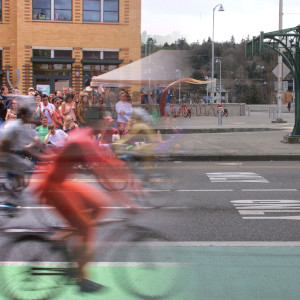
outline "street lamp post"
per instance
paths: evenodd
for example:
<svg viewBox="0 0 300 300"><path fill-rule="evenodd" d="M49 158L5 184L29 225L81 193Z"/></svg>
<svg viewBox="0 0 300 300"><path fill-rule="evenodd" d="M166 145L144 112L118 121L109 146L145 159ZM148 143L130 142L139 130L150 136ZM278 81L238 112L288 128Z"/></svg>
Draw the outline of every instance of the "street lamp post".
<svg viewBox="0 0 300 300"><path fill-rule="evenodd" d="M212 42L212 64L211 75L212 79L210 80L212 80L211 87L211 103L213 99L213 93L215 92L213 92L214 71L214 13L216 8L219 7L219 10L217 11L224 11L224 9L222 5L223 4L220 4L216 5L213 9L213 25Z"/></svg>
<svg viewBox="0 0 300 300"><path fill-rule="evenodd" d="M277 96L278 114L278 120L280 120L282 119L282 115L281 111L282 107L282 89L283 71L283 60L281 55L279 55L278 58L278 83ZM283 6L283 0L279 0L279 30L282 30L282 24Z"/></svg>
<svg viewBox="0 0 300 300"><path fill-rule="evenodd" d="M178 100L180 101L181 95L181 83L179 83L179 92L178 97L179 95L178 99L179 98ZM178 72L178 78L181 79L181 73L180 69L176 69L176 72Z"/></svg>
<svg viewBox="0 0 300 300"><path fill-rule="evenodd" d="M221 75L222 67L221 66L222 64L220 59L216 59L216 63L217 61L220 65L220 79L219 86L220 100L220 104L222 102L221 95L221 94L222 88L221 90L222 86L222 79Z"/></svg>

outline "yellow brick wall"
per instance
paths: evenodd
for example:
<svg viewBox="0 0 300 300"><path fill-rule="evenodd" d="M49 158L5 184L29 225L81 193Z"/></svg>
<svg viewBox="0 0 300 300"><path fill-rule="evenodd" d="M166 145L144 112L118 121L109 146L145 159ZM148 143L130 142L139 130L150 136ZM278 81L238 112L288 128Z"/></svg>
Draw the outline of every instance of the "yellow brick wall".
<svg viewBox="0 0 300 300"><path fill-rule="evenodd" d="M21 79L20 83L18 87L23 93L32 83L32 67L31 60L32 52L31 47L37 46L52 47L72 47L75 60L73 67L73 77L72 83L79 87L82 85L74 75L77 70L82 74L81 57L82 53L81 48L121 48L119 58L124 60L124 64L140 59L140 55L141 9L141 0L119 0L119 23L115 24L103 23L90 23L82 21L82 14L83 0L72 0L72 21L68 22L58 21L48 21L32 20L32 0L2 0L2 21L0 24L0 35L1 33L0 47L4 47L3 52L3 70L10 70L13 84L16 82L16 74L13 70L16 68L20 71Z"/></svg>

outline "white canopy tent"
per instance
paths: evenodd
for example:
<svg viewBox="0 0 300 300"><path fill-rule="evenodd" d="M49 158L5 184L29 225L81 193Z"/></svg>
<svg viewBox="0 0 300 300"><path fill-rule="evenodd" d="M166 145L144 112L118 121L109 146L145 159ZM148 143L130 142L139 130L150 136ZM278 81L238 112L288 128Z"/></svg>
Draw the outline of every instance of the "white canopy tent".
<svg viewBox="0 0 300 300"><path fill-rule="evenodd" d="M134 62L114 70L98 76L94 76L91 81L91 87L98 87L99 85L106 86L123 86L138 85L147 87L150 86L156 86L160 84L168 84L184 77L190 77L192 70L188 61L189 55L188 51L184 50L160 50L160 51Z"/></svg>

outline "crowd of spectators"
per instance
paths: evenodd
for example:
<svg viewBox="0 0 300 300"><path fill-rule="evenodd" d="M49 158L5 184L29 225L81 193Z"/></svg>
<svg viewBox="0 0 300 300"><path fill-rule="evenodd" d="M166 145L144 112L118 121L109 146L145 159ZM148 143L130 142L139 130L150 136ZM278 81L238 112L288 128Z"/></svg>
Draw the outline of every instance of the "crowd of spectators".
<svg viewBox="0 0 300 300"><path fill-rule="evenodd" d="M110 143L129 132L125 130L133 112L133 108L131 103L131 99L127 90L123 89L118 90L107 87L100 93L90 87L87 87L79 93L69 87L65 86L61 90L48 94L42 92L32 87L29 88L26 96L31 96L33 103L31 108L33 115L33 121L36 134L42 142L48 145L58 146L62 146L68 135L74 129L87 126L92 127L97 123L96 130L94 127L95 136L99 142L99 144ZM9 90L7 86L2 86L0 93L0 124L5 123L1 126L4 126L13 119L17 119L21 104L18 96L22 94L18 89Z"/></svg>

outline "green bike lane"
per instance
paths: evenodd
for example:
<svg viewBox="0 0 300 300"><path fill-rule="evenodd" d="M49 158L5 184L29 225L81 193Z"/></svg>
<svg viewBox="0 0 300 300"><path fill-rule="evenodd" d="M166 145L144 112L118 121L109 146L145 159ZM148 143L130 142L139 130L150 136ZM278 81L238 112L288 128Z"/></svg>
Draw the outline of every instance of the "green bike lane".
<svg viewBox="0 0 300 300"><path fill-rule="evenodd" d="M59 300L94 299L120 300L135 299L142 299L127 293L116 279L115 274L122 272L122 268L131 268L132 274L136 273L136 282L140 279L147 282L145 288L151 292L166 285L174 274L180 274L176 278L174 294L162 299L179 299L246 300L254 300L259 299L263 300L286 299L294 300L299 298L300 290L300 246L188 246L179 246L156 248L155 251L171 252L172 257L166 265L162 264L157 272L158 278L147 281L138 265L124 266L115 263L111 265L107 263L91 264L89 270L92 280L102 284L106 287L103 291L93 294L79 293L77 285L67 285L60 294L53 299ZM11 266L12 270L19 266ZM7 299L2 296L0 299Z"/></svg>

